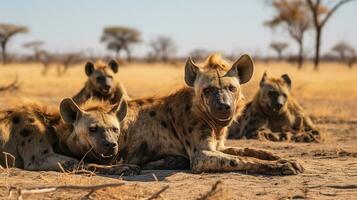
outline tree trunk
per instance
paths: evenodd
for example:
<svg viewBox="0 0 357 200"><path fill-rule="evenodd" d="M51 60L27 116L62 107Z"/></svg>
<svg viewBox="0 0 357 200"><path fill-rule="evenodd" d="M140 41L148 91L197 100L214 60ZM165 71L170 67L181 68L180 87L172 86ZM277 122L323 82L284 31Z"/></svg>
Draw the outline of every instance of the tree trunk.
<svg viewBox="0 0 357 200"><path fill-rule="evenodd" d="M6 41L3 41L1 44L2 56L2 60L3 64L6 64L7 60L6 53Z"/></svg>
<svg viewBox="0 0 357 200"><path fill-rule="evenodd" d="M302 69L303 64L304 60L303 49L303 42L301 41L297 42L299 43L299 47L298 62L298 68L299 70Z"/></svg>
<svg viewBox="0 0 357 200"><path fill-rule="evenodd" d="M314 67L314 68L317 72L319 68L320 56L320 52L321 36L322 31L321 27L317 28L316 29L316 33L315 50Z"/></svg>
<svg viewBox="0 0 357 200"><path fill-rule="evenodd" d="M125 49L127 56L127 61L130 62L131 62L131 53L129 49L127 48L125 48Z"/></svg>
<svg viewBox="0 0 357 200"><path fill-rule="evenodd" d="M282 52L281 51L277 51L278 55L279 62L280 61L282 61Z"/></svg>
<svg viewBox="0 0 357 200"><path fill-rule="evenodd" d="M119 48L118 47L115 51L115 56L118 61L119 59L119 54L121 49Z"/></svg>

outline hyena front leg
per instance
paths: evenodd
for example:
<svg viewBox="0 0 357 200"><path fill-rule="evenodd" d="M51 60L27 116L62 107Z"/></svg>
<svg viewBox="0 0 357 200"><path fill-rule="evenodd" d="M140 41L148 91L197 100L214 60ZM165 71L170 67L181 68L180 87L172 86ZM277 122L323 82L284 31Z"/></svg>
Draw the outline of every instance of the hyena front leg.
<svg viewBox="0 0 357 200"><path fill-rule="evenodd" d="M191 167L192 171L196 173L209 172L218 172L241 171L251 173L255 173L271 175L294 175L303 172L303 168L297 161L289 160L284 160L282 159L274 161L260 160L255 158L249 157L236 156L227 154L217 151L210 151L204 150L194 155L191 160Z"/></svg>
<svg viewBox="0 0 357 200"><path fill-rule="evenodd" d="M279 141L281 137L277 134L272 132L267 126L267 121L264 117L258 116L254 117L249 117L247 121L241 125L240 130L240 134L243 138L250 139L268 140L273 141Z"/></svg>
<svg viewBox="0 0 357 200"><path fill-rule="evenodd" d="M244 156L256 158L264 160L279 160L280 158L280 157L270 152L262 150L250 148L244 148L230 147L226 147L220 151L226 154L234 155L239 156Z"/></svg>
<svg viewBox="0 0 357 200"><path fill-rule="evenodd" d="M140 169L139 166L133 165L116 165L108 166L92 164L81 164L77 159L59 154L50 152L49 151L48 155L42 157L38 156L25 157L24 162L24 169L32 171L57 171L74 172L74 173L78 172L78 169L83 169L91 171L98 174L122 175L135 175L140 173Z"/></svg>

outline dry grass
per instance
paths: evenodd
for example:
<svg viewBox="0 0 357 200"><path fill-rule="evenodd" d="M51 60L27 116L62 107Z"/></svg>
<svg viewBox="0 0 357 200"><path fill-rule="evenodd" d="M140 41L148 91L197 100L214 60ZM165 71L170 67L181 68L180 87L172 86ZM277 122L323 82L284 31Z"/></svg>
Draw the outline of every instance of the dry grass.
<svg viewBox="0 0 357 200"><path fill-rule="evenodd" d="M356 118L357 114L355 106L355 102L357 102L357 69L349 69L343 65L333 64L322 64L320 72L314 71L311 65L307 65L303 70L299 71L293 66L287 63L257 63L255 74L252 81L243 86L243 90L246 95L247 99L252 98L258 87L260 78L264 71L267 70L269 75L274 76L279 76L284 73L288 73L293 81L293 95L308 109L309 114L317 116L331 116L345 118L349 117ZM13 64L5 66L0 66L0 75L1 73L0 85L6 85L11 82L17 75L21 87L21 91L15 93L5 94L0 97L0 102L4 107L10 102L29 99L39 101L53 105L57 105L62 98L72 96L79 91L86 79L82 64L71 69L64 76L58 77L54 68L47 76L41 76L41 66L38 64L31 64L21 65ZM162 64L151 65L139 64L130 64L121 68L117 76L125 86L132 97L139 97L160 94L164 94L183 85L183 68L169 66Z"/></svg>

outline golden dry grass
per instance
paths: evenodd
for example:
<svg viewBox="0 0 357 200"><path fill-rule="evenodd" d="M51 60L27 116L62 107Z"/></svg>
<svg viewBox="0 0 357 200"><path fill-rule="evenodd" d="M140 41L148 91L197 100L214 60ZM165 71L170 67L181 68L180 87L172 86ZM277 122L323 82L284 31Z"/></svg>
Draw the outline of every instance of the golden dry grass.
<svg viewBox="0 0 357 200"><path fill-rule="evenodd" d="M252 98L258 87L261 76L265 70L272 76L279 76L284 73L289 74L293 82L293 94L308 111L308 113L317 116L331 116L345 118L349 117L356 118L357 116L355 101L357 103L357 68L349 69L343 65L335 64L323 64L319 73L313 70L312 65L308 64L303 70L297 70L297 68L287 63L256 63L256 70L252 81L243 86L243 90L248 100ZM41 75L41 66L38 64L11 64L4 66L0 66L0 75L1 73L0 85L4 85L12 81L16 75L21 83L21 91L17 93L3 93L0 97L0 103L4 106L11 102L28 99L43 102L52 105L57 105L62 98L72 96L79 91L86 79L82 65L71 68L66 75L58 77L54 68L47 76ZM161 94L165 94L174 89L184 85L183 78L183 67L174 67L162 64L131 64L120 68L117 78L124 84L130 96L135 97L140 97Z"/></svg>

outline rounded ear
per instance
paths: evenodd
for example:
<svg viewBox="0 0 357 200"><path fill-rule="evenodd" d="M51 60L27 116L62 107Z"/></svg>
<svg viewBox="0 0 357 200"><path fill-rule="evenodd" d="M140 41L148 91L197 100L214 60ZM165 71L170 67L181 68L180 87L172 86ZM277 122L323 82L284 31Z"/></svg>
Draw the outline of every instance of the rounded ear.
<svg viewBox="0 0 357 200"><path fill-rule="evenodd" d="M227 73L228 76L234 76L238 77L240 84L242 84L246 83L250 80L253 75L254 71L254 65L253 61L249 55L245 54L244 54L233 64L231 68Z"/></svg>
<svg viewBox="0 0 357 200"><path fill-rule="evenodd" d="M111 60L108 64L108 65L114 73L117 73L118 71L119 65L118 64L115 60Z"/></svg>
<svg viewBox="0 0 357 200"><path fill-rule="evenodd" d="M283 74L281 77L287 85L290 90L291 88L292 82L290 78L287 74Z"/></svg>
<svg viewBox="0 0 357 200"><path fill-rule="evenodd" d="M265 71L261 79L260 83L260 87L262 87L266 81L268 77L267 74L267 72Z"/></svg>
<svg viewBox="0 0 357 200"><path fill-rule="evenodd" d="M87 76L90 76L94 71L94 64L90 62L87 62L85 65L85 72Z"/></svg>
<svg viewBox="0 0 357 200"><path fill-rule="evenodd" d="M60 104L60 114L64 121L71 124L73 123L81 117L83 112L71 98L67 98L63 100L62 100Z"/></svg>
<svg viewBox="0 0 357 200"><path fill-rule="evenodd" d="M124 97L122 97L119 103L114 106L112 110L111 111L111 112L116 112L117 117L119 121L121 121L126 117L127 113L128 105ZM115 111L114 110L115 108Z"/></svg>
<svg viewBox="0 0 357 200"><path fill-rule="evenodd" d="M185 67L185 73L184 77L185 81L188 86L193 87L196 79L199 72L199 68L194 64L191 57L189 57L186 62Z"/></svg>

